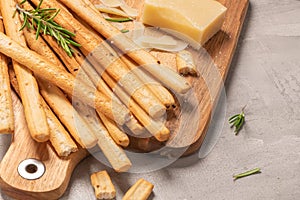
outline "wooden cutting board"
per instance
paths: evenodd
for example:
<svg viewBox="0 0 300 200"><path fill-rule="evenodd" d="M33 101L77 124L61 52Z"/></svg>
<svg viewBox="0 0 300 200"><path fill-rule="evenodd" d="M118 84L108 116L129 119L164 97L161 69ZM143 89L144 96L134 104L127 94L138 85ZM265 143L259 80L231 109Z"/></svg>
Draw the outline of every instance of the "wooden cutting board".
<svg viewBox="0 0 300 200"><path fill-rule="evenodd" d="M80 161L88 155L87 151L81 149L80 151L66 158L59 158L49 143L38 143L32 140L29 133L24 118L23 108L17 97L14 97L14 108L16 125L14 135L9 149L1 162L0 171L0 183L3 192L16 199L35 199L44 200L57 199L62 196L68 185L73 170ZM213 87L208 88L207 81L200 77L196 79L190 77L190 81L193 86L200 104L201 111L201 119L199 122L199 129L196 135L191 136L187 133L182 136L186 139L175 141L169 146L177 147L190 146L185 155L193 153L200 148L208 128L213 108L217 101L219 92L226 77L237 45L238 40L248 7L248 0L220 0L220 2L228 8L226 19L221 31L210 40L204 47L212 58L221 78L214 82ZM34 158L43 162L45 166L46 170L43 176L36 180L27 180L21 177L17 170L19 163L28 158ZM159 52L153 52L163 63L169 66L174 66L174 60L171 54ZM204 62L200 72L215 81L214 73L211 72L211 66L208 66ZM127 0L128 4L139 9L141 12L144 1L131 0Z"/></svg>

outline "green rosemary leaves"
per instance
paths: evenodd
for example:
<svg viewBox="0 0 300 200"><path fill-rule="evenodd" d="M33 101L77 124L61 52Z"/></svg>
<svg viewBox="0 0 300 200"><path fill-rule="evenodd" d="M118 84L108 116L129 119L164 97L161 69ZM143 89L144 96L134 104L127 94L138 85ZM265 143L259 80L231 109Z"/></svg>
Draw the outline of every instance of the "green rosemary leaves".
<svg viewBox="0 0 300 200"><path fill-rule="evenodd" d="M52 36L71 58L73 51L72 46L76 47L80 47L81 45L75 42L72 38L75 34L65 29L60 25L54 22L54 18L59 14L60 10L55 8L48 8L42 9L41 6L43 0L41 0L38 6L33 10L26 10L22 8L17 3L16 9L20 14L23 20L22 26L20 30L22 30L26 27L36 30L36 40L41 34L48 35ZM21 5L25 3L27 0L21 1Z"/></svg>
<svg viewBox="0 0 300 200"><path fill-rule="evenodd" d="M234 131L236 135L238 134L243 125L245 121L245 115L244 111L245 107L241 110L243 111L239 114L237 114L229 118L229 124L231 124L231 127L235 127L235 130Z"/></svg>

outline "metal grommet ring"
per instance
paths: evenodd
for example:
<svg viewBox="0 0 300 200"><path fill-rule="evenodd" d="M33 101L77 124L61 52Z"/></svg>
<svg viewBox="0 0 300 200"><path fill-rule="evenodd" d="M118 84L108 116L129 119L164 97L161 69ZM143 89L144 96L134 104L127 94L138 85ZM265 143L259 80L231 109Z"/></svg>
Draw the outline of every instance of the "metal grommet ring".
<svg viewBox="0 0 300 200"><path fill-rule="evenodd" d="M19 175L25 179L30 180L34 180L38 179L43 176L43 175L45 172L45 165L40 161L36 159L27 159L23 161L19 164L17 171L18 170Z"/></svg>

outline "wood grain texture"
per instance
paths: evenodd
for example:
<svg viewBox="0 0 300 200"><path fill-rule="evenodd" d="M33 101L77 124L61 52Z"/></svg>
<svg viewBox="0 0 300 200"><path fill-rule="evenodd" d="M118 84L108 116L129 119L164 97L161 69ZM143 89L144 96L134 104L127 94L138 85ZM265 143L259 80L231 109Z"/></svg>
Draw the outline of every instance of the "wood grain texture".
<svg viewBox="0 0 300 200"><path fill-rule="evenodd" d="M1 163L0 171L2 191L16 199L57 199L62 195L66 188L73 170L79 161L88 154L83 150L65 159L59 158L48 143L37 143L32 140L25 124L22 108L20 102L14 97L16 125L14 138L8 151ZM201 145L206 133L212 113L213 107L216 103L220 89L227 75L233 55L235 50L246 13L248 5L248 0L221 0L220 2L228 8L226 19L221 31L208 42L204 47L208 52L219 72L221 79L214 79L215 77L211 76L210 66L204 65L201 69L201 73L208 77L212 78L213 89L208 89L206 81L202 78L197 79L189 78L193 86L200 103L201 111L201 119L199 122L199 128L196 135L190 136L187 131L183 136L186 140L175 140L168 146L177 147L181 147L191 145L186 154L190 154L198 150ZM20 177L17 171L17 167L20 162L28 158L35 158L43 161L46 166L46 173L39 180L29 181ZM151 52L160 59L162 63L175 68L174 60L172 55L168 53L156 52ZM128 4L140 9L141 12L144 1L127 0Z"/></svg>
<svg viewBox="0 0 300 200"><path fill-rule="evenodd" d="M169 128L173 130L171 140L166 144L171 147L180 148L190 146L184 155L189 155L199 149L205 137L212 115L213 111L218 99L220 90L222 89L225 80L236 48L243 23L247 12L249 1L247 0L236 0L232 1L220 0L219 2L226 6L228 9L224 23L220 31L205 44L203 49L197 51L190 49L190 50L197 59L196 62L201 75L195 78L191 77L188 78L195 92L195 95L199 102L200 118L197 133L195 134L191 134L192 129L197 127L188 128L188 131L177 133L179 127L180 119L175 119L169 122ZM161 63L176 70L175 54L171 53L158 51L155 50L150 52L159 59ZM138 18L141 18L144 1L127 0L129 5L138 9L140 14ZM150 151L157 147L157 144L153 144L153 149L150 142L148 149Z"/></svg>
<svg viewBox="0 0 300 200"><path fill-rule="evenodd" d="M64 192L68 185L69 180L73 170L80 160L88 155L86 151L82 149L78 152L66 158L60 158L55 152L49 143L39 143L34 141L31 137L27 126L25 120L23 106L18 98L14 93L13 97L13 101L15 120L15 131L12 142L9 149L1 162L0 171L0 184L3 192L16 199L37 199L42 200L58 199ZM17 169L19 163L28 158L34 158L43 162L46 168L46 172L40 179L34 180L26 180L19 175Z"/></svg>

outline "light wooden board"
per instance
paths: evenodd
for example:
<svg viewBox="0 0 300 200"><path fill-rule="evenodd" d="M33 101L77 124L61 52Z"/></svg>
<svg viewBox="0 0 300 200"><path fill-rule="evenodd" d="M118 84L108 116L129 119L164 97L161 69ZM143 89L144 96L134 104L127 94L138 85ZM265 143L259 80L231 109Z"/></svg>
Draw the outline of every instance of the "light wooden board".
<svg viewBox="0 0 300 200"><path fill-rule="evenodd" d="M18 100L14 97L16 128L12 143L7 153L1 163L0 171L2 191L11 196L17 199L57 199L63 194L67 186L73 170L79 161L84 158L87 154L84 150L78 152L65 159L59 158L49 144L38 144L31 139L25 124L22 107ZM246 13L248 6L248 0L220 0L220 2L228 8L226 19L221 31L208 42L204 47L207 51L213 60L215 65L219 71L221 79L225 80L232 60ZM213 105L215 105L222 82L221 80L215 83L213 88L208 89L205 80L201 77L197 79L193 78L190 79L200 103L201 113L201 119L199 122L199 129L196 135L190 136L188 132L182 136L186 139L175 141L169 146L179 147L191 145L186 154L192 153L199 149L204 138L208 127L212 112ZM35 158L43 161L46 167L46 172L40 179L32 181L26 180L20 177L17 171L18 163L28 158ZM163 63L174 67L174 57L167 53L153 52ZM211 71L211 66L202 65L201 72L214 81L214 77L210 75ZM130 5L142 10L143 1L126 0Z"/></svg>

